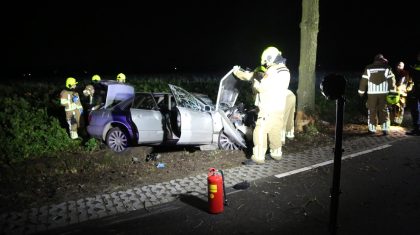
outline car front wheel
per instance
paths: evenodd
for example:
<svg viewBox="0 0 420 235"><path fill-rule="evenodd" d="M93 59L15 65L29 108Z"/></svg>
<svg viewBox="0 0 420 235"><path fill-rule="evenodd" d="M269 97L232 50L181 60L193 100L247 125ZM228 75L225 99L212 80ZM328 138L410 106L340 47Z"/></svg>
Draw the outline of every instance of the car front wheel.
<svg viewBox="0 0 420 235"><path fill-rule="evenodd" d="M117 127L111 128L107 135L106 139L106 143L109 148L116 152L121 152L125 151L128 147L128 139L126 133L119 128Z"/></svg>
<svg viewBox="0 0 420 235"><path fill-rule="evenodd" d="M220 149L225 150L238 150L241 148L237 144L230 140L228 136L222 131L221 131L219 135L218 141L218 145Z"/></svg>

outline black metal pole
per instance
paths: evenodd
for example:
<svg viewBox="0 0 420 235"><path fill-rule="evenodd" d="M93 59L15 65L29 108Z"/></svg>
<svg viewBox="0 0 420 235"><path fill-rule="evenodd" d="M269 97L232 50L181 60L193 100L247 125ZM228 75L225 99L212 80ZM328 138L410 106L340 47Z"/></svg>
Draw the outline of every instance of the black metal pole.
<svg viewBox="0 0 420 235"><path fill-rule="evenodd" d="M341 159L343 150L342 149L342 137L343 127L344 105L345 101L343 97L339 97L336 103L336 118L335 141L334 156L333 173L333 177L331 194L330 217L330 223L329 230L330 228L330 233L335 235L337 231L337 219L339 202L340 186Z"/></svg>

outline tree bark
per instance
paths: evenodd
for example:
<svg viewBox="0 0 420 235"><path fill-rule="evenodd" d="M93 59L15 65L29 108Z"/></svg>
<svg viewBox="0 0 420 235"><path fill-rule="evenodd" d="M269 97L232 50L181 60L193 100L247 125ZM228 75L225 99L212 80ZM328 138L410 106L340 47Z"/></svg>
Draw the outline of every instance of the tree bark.
<svg viewBox="0 0 420 235"><path fill-rule="evenodd" d="M317 49L317 40L319 21L319 0L302 0L302 17L300 25L301 31L300 63L299 64L299 81L297 93L297 102L296 127L296 131L300 132L303 131L303 127L314 121L313 115L311 115L315 109L315 87L316 79L315 72Z"/></svg>

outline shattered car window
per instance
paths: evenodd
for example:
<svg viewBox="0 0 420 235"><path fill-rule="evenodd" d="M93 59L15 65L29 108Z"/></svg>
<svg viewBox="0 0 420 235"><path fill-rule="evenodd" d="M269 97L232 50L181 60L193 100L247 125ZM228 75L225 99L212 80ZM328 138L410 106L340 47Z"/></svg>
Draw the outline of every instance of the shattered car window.
<svg viewBox="0 0 420 235"><path fill-rule="evenodd" d="M174 95L178 106L187 108L199 111L203 110L202 109L202 105L193 95L181 88L173 85L169 85Z"/></svg>

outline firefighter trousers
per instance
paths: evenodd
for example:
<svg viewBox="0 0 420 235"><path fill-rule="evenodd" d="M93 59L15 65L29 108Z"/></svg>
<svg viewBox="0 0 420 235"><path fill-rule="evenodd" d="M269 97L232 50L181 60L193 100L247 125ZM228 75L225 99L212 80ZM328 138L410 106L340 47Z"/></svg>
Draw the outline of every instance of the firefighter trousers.
<svg viewBox="0 0 420 235"><path fill-rule="evenodd" d="M381 125L387 124L389 120L389 115L387 107L386 96L388 94L368 94L367 98L368 118L368 126L376 129L376 125L380 124ZM370 131L374 131L373 129Z"/></svg>
<svg viewBox="0 0 420 235"><path fill-rule="evenodd" d="M80 126L80 117L81 115L79 110L75 109L76 110L66 111L65 110L66 115L66 119L69 126L69 133L71 138L74 139L78 138L78 134L77 133L78 129Z"/></svg>
<svg viewBox="0 0 420 235"><path fill-rule="evenodd" d="M280 159L281 155L282 140L281 133L283 129L284 121L284 112L273 112L273 113L262 115L259 114L253 134L253 141L254 143L253 154L251 158L254 161L258 163L263 163L265 159L265 155L269 145L269 147L273 155L274 152Z"/></svg>

